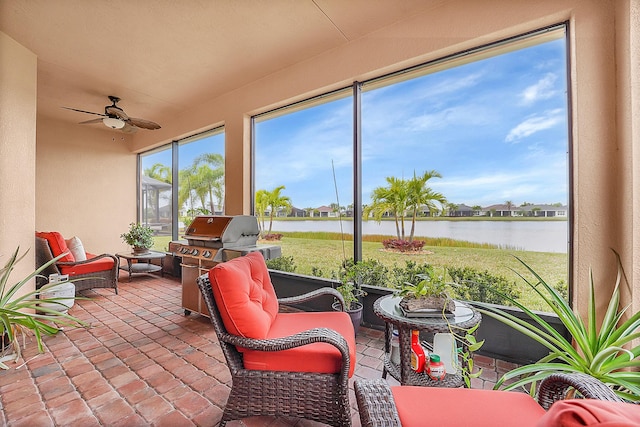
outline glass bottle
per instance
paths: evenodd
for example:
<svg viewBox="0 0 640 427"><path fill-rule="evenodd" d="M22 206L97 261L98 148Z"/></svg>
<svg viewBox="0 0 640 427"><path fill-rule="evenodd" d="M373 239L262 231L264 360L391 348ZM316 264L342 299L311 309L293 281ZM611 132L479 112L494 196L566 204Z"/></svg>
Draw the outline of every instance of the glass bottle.
<svg viewBox="0 0 640 427"><path fill-rule="evenodd" d="M424 350L420 344L419 334L419 330L412 330L411 343L411 367L414 371L419 372L423 372L425 363L425 355Z"/></svg>

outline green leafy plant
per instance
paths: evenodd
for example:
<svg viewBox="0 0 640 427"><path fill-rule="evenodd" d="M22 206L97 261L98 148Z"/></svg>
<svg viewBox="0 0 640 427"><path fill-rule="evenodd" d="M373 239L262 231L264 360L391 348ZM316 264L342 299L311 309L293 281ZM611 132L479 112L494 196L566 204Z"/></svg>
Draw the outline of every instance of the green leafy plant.
<svg viewBox="0 0 640 427"><path fill-rule="evenodd" d="M569 304L555 288L547 283L530 267L523 261L516 257L533 276L536 280L530 280L519 274L522 279L542 298L559 319L571 335L570 339L565 338L540 316L512 298L511 303L526 313L533 323L518 318L498 308L482 304L480 310L483 314L494 318L508 325L549 349L549 354L535 363L519 367L503 375L494 388L514 389L530 385L530 393L535 393L537 382L556 372L580 372L593 376L611 387L618 395L627 400L640 401L640 374L628 370L640 367L640 345L634 345L634 340L640 339L640 311L622 320L629 306L620 308L620 286L623 276L628 286L618 254L614 250L618 265L618 272L611 298L601 324L597 324L596 304L594 290L595 286L592 271L589 272L589 302L586 321L573 311Z"/></svg>
<svg viewBox="0 0 640 427"><path fill-rule="evenodd" d="M478 342L475 336L476 331L480 325L480 322L471 328L467 329L455 327L449 323L446 316L442 316L447 322L450 332L454 338L461 346L458 351L458 356L461 362L459 365L460 372L467 388L471 388L471 379L480 377L482 373L482 368L481 368L474 372L474 368L473 353L479 350L483 345L485 340L480 341Z"/></svg>
<svg viewBox="0 0 640 427"><path fill-rule="evenodd" d="M405 282L396 294L405 298L437 297L442 298L448 298L447 292L447 284L445 280L446 270L444 275L438 275L433 267L429 266L424 273L417 274L416 276L419 280L415 283Z"/></svg>
<svg viewBox="0 0 640 427"><path fill-rule="evenodd" d="M21 358L21 349L19 337L22 337L22 346L26 346L26 337L29 332L35 336L39 352L43 354L44 350L42 339L43 335L54 335L61 330L61 326L87 326L84 322L66 313L55 310L56 305L62 305L60 301L69 297L61 297L39 298L40 294L53 287L67 282L59 282L53 285L46 285L39 289L19 295L19 291L49 266L61 258L65 253L53 259L29 274L24 278L13 284L9 285L9 278L17 263L27 255L28 251L19 256L19 246L0 271L0 336L5 336L12 345L14 354L4 356L0 361L0 368L5 369L9 367L2 362L13 359Z"/></svg>
<svg viewBox="0 0 640 427"><path fill-rule="evenodd" d="M153 247L153 236L154 232L150 227L139 223L130 223L130 227L128 232L120 235L124 242L133 247L145 248L146 249Z"/></svg>

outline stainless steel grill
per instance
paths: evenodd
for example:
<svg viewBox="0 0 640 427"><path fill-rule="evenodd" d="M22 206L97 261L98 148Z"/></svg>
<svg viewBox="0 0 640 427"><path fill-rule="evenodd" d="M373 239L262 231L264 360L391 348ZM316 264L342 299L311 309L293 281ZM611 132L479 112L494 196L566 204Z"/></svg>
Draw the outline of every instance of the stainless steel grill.
<svg viewBox="0 0 640 427"><path fill-rule="evenodd" d="M188 243L175 245L174 254L182 258L181 266L182 274L182 303L186 316L193 311L209 316L196 283L196 278L217 264L256 251L261 252L265 259L281 257L281 246L269 245L258 245L259 228L257 218L253 216L197 216L187 228L184 237Z"/></svg>
<svg viewBox="0 0 640 427"><path fill-rule="evenodd" d="M257 219L253 216L199 216L187 227L184 238L188 241L188 245L182 244L177 247L176 253L183 257L187 257L220 263L254 251L260 251L266 259L276 258L281 256L280 246L266 245L257 245L259 231Z"/></svg>

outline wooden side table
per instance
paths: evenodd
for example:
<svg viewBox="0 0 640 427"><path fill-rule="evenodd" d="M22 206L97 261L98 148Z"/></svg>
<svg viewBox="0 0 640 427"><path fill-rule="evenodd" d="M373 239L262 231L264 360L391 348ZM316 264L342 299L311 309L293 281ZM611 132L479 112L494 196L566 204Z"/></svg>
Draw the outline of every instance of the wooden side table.
<svg viewBox="0 0 640 427"><path fill-rule="evenodd" d="M435 334L440 332L445 333L450 332L449 328L470 329L481 322L481 314L466 303L455 301L456 307L454 315L446 320L441 317L417 318L409 318L404 315L398 304L402 298L389 295L379 298L374 304L374 313L385 322L385 356L383 374L384 379L388 372L403 385L410 385L444 387L459 387L465 384L463 378L459 371L455 374L447 374L443 380L433 380L425 374L416 372L411 369L410 355L411 341L411 330L419 330ZM390 346L392 331L394 327L398 330L400 345L400 364L393 363L390 356Z"/></svg>
<svg viewBox="0 0 640 427"><path fill-rule="evenodd" d="M136 254L128 252L115 253L120 258L125 259L127 262L126 268L121 261L119 268L129 273L129 281L131 281L132 274L159 272L163 278L163 262L166 255L165 253L153 251L150 251L144 254ZM152 264L150 260L159 259L160 261L160 265Z"/></svg>

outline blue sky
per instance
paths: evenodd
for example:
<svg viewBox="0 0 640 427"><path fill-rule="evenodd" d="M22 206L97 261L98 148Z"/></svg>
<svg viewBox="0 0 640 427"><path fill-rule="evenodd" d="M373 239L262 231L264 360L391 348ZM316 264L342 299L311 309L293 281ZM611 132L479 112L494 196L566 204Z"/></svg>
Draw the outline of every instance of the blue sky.
<svg viewBox="0 0 640 427"><path fill-rule="evenodd" d="M567 202L567 118L565 40L559 39L369 91L364 88L362 99L363 162L363 203L369 203L372 189L386 185L385 176L407 177L429 170L437 170L443 177L430 180L430 186L445 195L451 203L486 206L511 200L514 204ZM352 202L352 100L346 98L259 122L256 127L256 189L270 189L285 184L284 194L290 197L294 205L301 208L327 205L336 201L331 164L335 165L341 206Z"/></svg>

